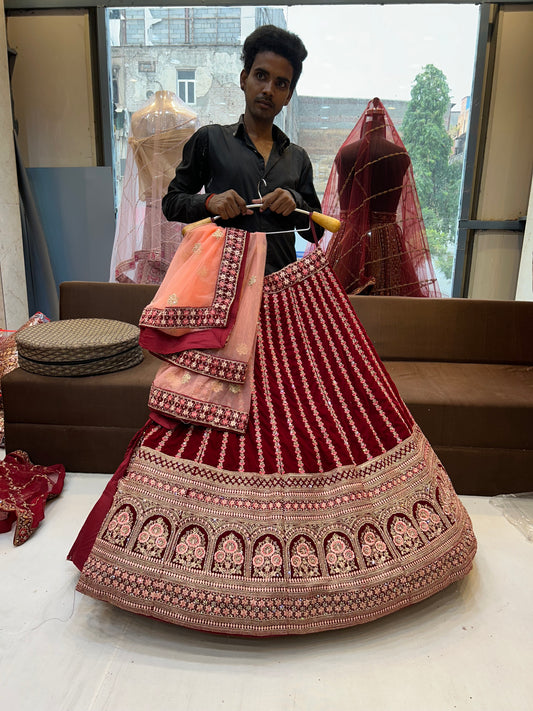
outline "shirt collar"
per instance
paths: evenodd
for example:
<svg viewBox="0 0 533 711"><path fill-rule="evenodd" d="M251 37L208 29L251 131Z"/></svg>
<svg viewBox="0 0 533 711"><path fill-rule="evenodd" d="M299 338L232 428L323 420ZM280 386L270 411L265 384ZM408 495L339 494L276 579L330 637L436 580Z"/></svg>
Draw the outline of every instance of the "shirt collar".
<svg viewBox="0 0 533 711"><path fill-rule="evenodd" d="M290 143L290 140L287 136L277 125L273 124L273 129L272 133L274 142L277 146L280 153L286 149ZM244 115L242 114L239 119L238 123L232 125L232 132L234 136L243 139L247 134L244 122Z"/></svg>

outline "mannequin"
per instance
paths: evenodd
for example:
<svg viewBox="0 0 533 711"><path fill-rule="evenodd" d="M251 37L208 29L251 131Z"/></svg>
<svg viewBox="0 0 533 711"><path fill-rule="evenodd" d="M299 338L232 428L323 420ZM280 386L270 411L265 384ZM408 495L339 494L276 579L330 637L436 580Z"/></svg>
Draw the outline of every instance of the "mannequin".
<svg viewBox="0 0 533 711"><path fill-rule="evenodd" d="M337 154L323 201L323 212L334 215L338 210L342 225L341 230L328 242L327 255L331 265L348 293L369 293L376 295L441 296L434 275L412 172L411 161L380 100L376 97L370 103L354 129Z"/></svg>
<svg viewBox="0 0 533 711"><path fill-rule="evenodd" d="M197 116L171 91L158 91L150 98L150 102L132 115L123 192L117 223L111 266L110 281L160 284L181 239L181 223L169 223L161 212L161 201L174 174L176 165L181 161L183 146L198 127Z"/></svg>

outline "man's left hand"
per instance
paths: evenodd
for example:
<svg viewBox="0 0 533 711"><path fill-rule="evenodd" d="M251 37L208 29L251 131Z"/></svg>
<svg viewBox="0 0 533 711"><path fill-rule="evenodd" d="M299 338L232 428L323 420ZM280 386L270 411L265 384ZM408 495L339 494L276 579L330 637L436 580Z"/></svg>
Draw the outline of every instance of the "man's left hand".
<svg viewBox="0 0 533 711"><path fill-rule="evenodd" d="M267 194L261 199L254 199L253 203L261 203L260 213L270 208L271 211L284 216L288 216L296 209L296 203L291 193L283 188L276 188L275 190Z"/></svg>

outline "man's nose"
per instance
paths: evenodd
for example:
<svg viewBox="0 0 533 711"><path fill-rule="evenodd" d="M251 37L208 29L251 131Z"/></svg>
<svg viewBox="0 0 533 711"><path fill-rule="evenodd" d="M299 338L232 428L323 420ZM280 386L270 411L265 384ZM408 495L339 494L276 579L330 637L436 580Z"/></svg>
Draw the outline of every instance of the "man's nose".
<svg viewBox="0 0 533 711"><path fill-rule="evenodd" d="M272 94L273 92L273 80L269 79L271 80L266 80L263 87L263 92L266 94Z"/></svg>

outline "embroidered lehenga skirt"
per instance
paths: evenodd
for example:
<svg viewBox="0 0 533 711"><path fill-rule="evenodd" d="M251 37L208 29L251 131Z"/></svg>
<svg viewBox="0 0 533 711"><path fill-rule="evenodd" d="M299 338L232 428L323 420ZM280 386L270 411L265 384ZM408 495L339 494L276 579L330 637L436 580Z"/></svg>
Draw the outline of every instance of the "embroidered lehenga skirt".
<svg viewBox="0 0 533 711"><path fill-rule="evenodd" d="M220 425L220 413L214 408L215 426L175 421L172 427L165 421L170 404L159 407L160 421L150 420L132 442L123 462L85 524L69 556L82 570L77 590L127 610L196 629L247 636L299 634L350 626L372 620L430 596L469 573L477 547L469 516L456 495L447 474L397 392L322 252L318 251L264 279L257 323L255 349L250 370L250 402L247 424ZM159 389L151 389L154 407L162 404Z"/></svg>

